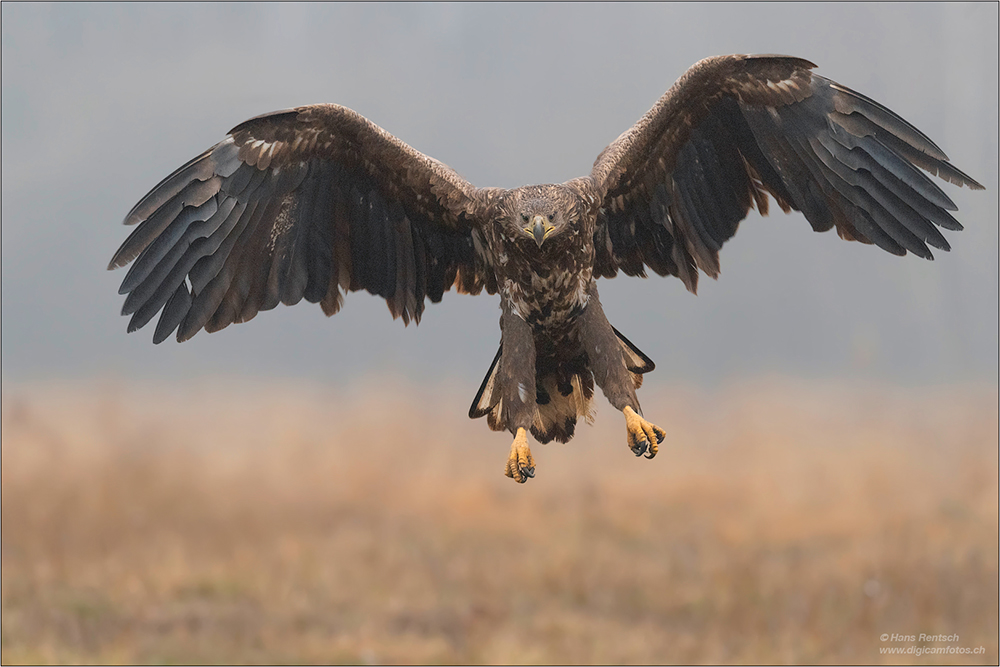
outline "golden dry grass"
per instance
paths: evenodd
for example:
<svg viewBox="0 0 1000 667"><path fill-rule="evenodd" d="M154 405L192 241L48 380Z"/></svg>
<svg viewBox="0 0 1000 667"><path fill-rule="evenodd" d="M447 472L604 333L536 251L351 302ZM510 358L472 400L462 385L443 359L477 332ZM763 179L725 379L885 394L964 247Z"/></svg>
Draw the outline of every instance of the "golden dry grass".
<svg viewBox="0 0 1000 667"><path fill-rule="evenodd" d="M956 386L920 389L764 379L709 393L678 387L642 391L646 416L667 429L670 438L654 461L636 460L625 448L623 419L602 401L596 423L567 445L534 446L538 477L522 487L501 476L510 439L462 416L470 395L446 387L420 389L395 381L375 381L351 394L316 386L213 382L158 388L115 385L4 387L2 430L2 662L473 662L663 663L676 662L994 662L998 661L998 399L996 386ZM979 656L882 656L883 633L959 633L955 646L985 648Z"/></svg>

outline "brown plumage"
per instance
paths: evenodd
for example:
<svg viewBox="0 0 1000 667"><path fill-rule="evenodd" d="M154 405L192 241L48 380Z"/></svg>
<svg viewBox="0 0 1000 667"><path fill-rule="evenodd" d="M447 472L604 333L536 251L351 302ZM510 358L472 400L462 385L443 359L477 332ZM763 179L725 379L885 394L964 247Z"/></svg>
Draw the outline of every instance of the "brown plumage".
<svg viewBox="0 0 1000 667"><path fill-rule="evenodd" d="M786 56L736 56L703 59L684 74L647 114L598 155L590 175L563 183L507 189L473 187L447 166L416 151L355 112L336 105L315 105L258 116L235 127L227 138L170 175L139 202L124 222L138 225L111 260L110 269L133 263L121 286L132 332L159 314L154 343L174 333L181 342L203 329L213 332L284 303L318 302L329 316L340 310L345 292L363 289L384 297L394 318L419 322L427 298L436 303L448 291L500 293L502 345L469 413L471 417L487 416L491 428L516 434L506 472L522 483L535 472L524 434L530 430L540 442L571 439L578 417L589 418L595 383L626 417L629 447L638 455L654 456L664 432L641 418L635 391L654 364L608 323L599 301L595 278L617 275L675 275L695 292L699 271L718 277L718 252L753 206L767 214L769 194L784 211L800 210L816 232L835 228L842 238L876 245L894 254L933 258L928 247L950 249L938 228L962 229L949 212L957 207L922 171L979 190L982 186L950 164L946 155L922 133L874 101L811 72L811 62Z"/></svg>

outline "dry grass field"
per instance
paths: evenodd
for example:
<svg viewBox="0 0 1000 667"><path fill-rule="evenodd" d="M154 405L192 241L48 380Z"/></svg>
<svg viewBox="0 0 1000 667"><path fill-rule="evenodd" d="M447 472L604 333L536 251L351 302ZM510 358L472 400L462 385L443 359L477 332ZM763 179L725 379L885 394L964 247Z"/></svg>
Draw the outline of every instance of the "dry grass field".
<svg viewBox="0 0 1000 667"><path fill-rule="evenodd" d="M763 379L706 392L678 386L643 390L645 415L668 430L668 441L654 461L633 458L625 444L623 419L600 398L596 424L567 445L534 445L538 476L522 487L502 476L510 439L464 417L473 387L420 389L397 381L373 381L351 393L302 384L205 381L194 386L132 386L109 381L90 385L4 386L2 409L2 663L340 663L645 663L700 662L995 663L998 659L998 397L995 385L917 388ZM879 648L912 646L984 648L979 655L885 655ZM881 634L959 634L956 642L881 641Z"/></svg>

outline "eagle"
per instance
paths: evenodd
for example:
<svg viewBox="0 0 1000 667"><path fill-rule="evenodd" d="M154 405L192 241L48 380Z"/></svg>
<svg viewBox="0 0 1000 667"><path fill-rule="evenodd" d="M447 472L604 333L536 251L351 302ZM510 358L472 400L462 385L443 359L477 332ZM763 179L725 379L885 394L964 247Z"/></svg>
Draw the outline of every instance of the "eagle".
<svg viewBox="0 0 1000 667"><path fill-rule="evenodd" d="M120 287L131 333L159 314L152 340L158 344L175 332L178 341L252 319L259 312L305 300L318 304L328 317L340 311L346 292L364 290L384 298L392 317L419 323L427 300L438 303L446 292L499 294L501 343L468 414L487 418L488 427L514 436L504 474L522 484L536 473L527 433L540 443L571 440L578 419L591 420L595 384L625 419L627 444L633 455L654 458L667 433L643 417L636 391L655 364L608 322L600 303L597 280L618 274L676 276L694 294L700 272L717 279L720 251L752 207L767 215L770 196L784 212L799 211L817 233L835 228L840 238L878 246L889 253L933 259L929 247L950 250L939 228L961 231L953 201L923 171L959 186L984 187L951 164L944 152L919 130L874 100L813 72L809 60L780 55L728 55L704 59L685 72L641 119L598 154L589 175L561 183L505 189L473 186L448 166L417 151L353 110L332 103L304 106L254 117L234 127L224 139L172 173L140 200L123 222L136 226L112 258L109 269L131 265Z"/></svg>

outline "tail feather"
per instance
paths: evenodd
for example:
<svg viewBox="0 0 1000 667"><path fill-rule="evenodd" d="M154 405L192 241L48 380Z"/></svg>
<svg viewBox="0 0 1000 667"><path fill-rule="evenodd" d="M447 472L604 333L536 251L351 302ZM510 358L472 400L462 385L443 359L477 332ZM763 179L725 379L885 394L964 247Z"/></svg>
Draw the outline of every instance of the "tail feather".
<svg viewBox="0 0 1000 667"><path fill-rule="evenodd" d="M503 348L501 343L488 372L481 385L469 411L469 418L476 419L486 415L501 402L502 393L500 384L497 380L498 365L501 357ZM500 427L492 430L504 430Z"/></svg>
<svg viewBox="0 0 1000 667"><path fill-rule="evenodd" d="M592 400L594 393L594 383L593 376L589 369L585 369L582 373L574 374L568 385L561 388L555 375L549 375L539 380L539 398L546 402L536 401L536 410L534 422L531 428L532 435L542 444L554 440L567 443L573 436L577 419L582 416L589 424L593 422Z"/></svg>
<svg viewBox="0 0 1000 667"><path fill-rule="evenodd" d="M634 375L640 375L650 372L655 369L655 365L650 358L641 351L630 341L616 329L612 327L615 334L619 340L626 366Z"/></svg>

